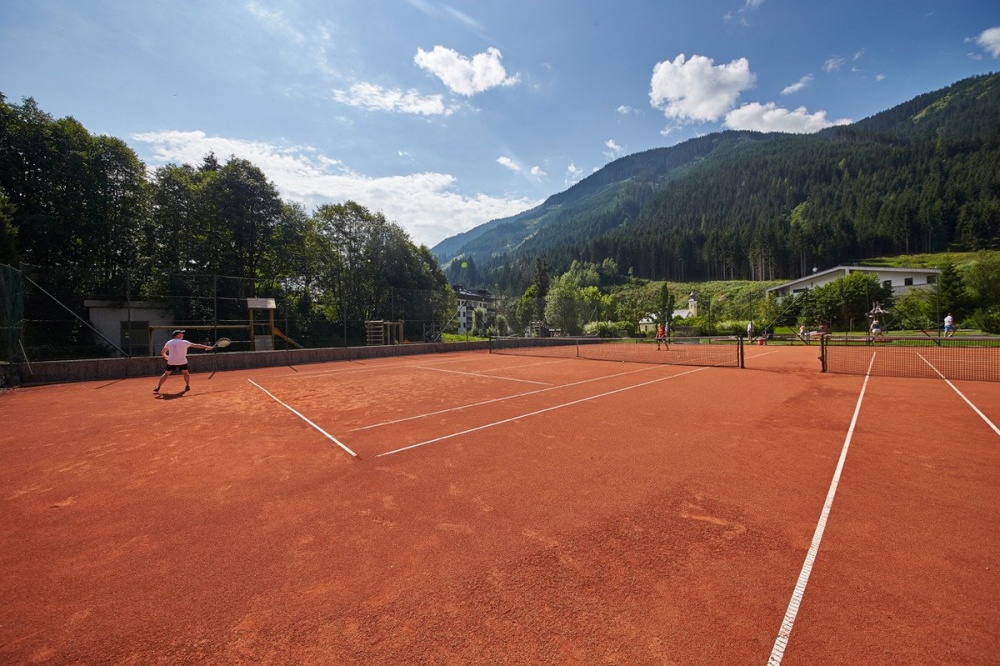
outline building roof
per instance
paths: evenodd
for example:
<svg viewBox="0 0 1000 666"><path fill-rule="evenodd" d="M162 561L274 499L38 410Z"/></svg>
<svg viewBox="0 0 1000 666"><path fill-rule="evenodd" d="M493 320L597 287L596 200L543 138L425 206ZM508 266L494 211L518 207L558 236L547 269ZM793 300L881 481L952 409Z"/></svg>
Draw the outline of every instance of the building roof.
<svg viewBox="0 0 1000 666"><path fill-rule="evenodd" d="M874 273L880 276L896 274L909 275L933 275L941 273L938 269L894 267L845 265L838 265L836 267L812 273L791 281L767 289L766 293L777 292L786 292L793 289L799 285L807 285L819 282L823 284L854 272Z"/></svg>

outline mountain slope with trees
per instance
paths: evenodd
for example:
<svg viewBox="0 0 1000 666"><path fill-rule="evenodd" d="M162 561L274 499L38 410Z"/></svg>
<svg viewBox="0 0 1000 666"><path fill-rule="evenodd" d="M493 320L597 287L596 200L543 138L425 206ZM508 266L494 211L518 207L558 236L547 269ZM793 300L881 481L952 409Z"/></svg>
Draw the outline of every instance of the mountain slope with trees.
<svg viewBox="0 0 1000 666"><path fill-rule="evenodd" d="M598 264L609 259L633 276L659 280L766 279L799 277L817 266L825 267L884 255L997 248L1000 241L1000 73L960 81L848 126L837 126L811 136L728 131L621 158L532 210L470 231L465 242L444 241L432 250L443 263L456 258L475 265L480 286L519 291L525 287L536 259L543 256L556 273L566 270L574 260ZM458 261L446 268L451 279L463 280Z"/></svg>

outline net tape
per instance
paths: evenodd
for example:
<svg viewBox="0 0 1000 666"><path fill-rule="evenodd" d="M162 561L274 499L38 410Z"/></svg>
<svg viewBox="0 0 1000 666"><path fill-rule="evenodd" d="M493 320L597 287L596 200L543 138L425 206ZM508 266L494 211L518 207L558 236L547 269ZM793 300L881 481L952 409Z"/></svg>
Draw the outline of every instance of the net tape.
<svg viewBox="0 0 1000 666"><path fill-rule="evenodd" d="M743 367L743 339L738 337L711 338L707 337L674 339L658 346L655 340L639 338L555 337L550 338L532 337L501 337L495 336L490 338L490 353L526 356L534 356L560 358L576 358L622 362L721 367Z"/></svg>

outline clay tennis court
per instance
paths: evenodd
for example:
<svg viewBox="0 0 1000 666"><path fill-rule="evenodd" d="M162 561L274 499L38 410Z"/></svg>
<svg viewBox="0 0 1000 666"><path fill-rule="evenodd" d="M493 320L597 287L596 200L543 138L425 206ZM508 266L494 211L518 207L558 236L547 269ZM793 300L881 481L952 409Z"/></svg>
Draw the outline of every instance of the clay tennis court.
<svg viewBox="0 0 1000 666"><path fill-rule="evenodd" d="M505 356L480 351L211 373L192 356L192 392L175 376L154 396L155 377L23 388L0 395L0 572L0 664L788 664L1000 664L1000 482L1000 383L823 374L814 347L748 347L745 369Z"/></svg>

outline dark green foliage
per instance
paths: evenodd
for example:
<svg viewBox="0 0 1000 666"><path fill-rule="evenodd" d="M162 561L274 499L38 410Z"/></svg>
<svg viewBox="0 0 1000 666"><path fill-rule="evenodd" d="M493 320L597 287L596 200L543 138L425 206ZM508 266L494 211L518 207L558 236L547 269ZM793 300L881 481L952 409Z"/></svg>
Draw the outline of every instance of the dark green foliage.
<svg viewBox="0 0 1000 666"><path fill-rule="evenodd" d="M611 259L634 276L653 280L770 279L799 277L817 267L827 267L885 255L1000 248L1000 73L967 79L854 124L807 136L728 131L622 158L532 210L472 231L459 246L451 239L434 249L443 260L457 253L475 257L484 283L517 293L531 280L533 259L544 255L555 275L565 271L574 259L596 263Z"/></svg>
<svg viewBox="0 0 1000 666"><path fill-rule="evenodd" d="M282 201L275 186L249 161L233 157L223 163L210 153L198 166L170 164L159 168L148 181L144 164L119 139L91 135L73 118L52 119L29 98L13 106L0 95L0 262L35 267L30 275L38 279L28 306L44 337L62 336L58 344L73 351L93 337L79 322L88 317L84 298L117 301L147 300L166 305L179 323L246 321L248 297L276 297L282 306L286 324L307 345L330 344L332 337L364 341L366 319L406 320L405 337L416 340L441 327L454 312L453 295L438 262L426 247L416 247L401 227L353 202L320 207L313 215ZM47 322L70 321L58 330Z"/></svg>

